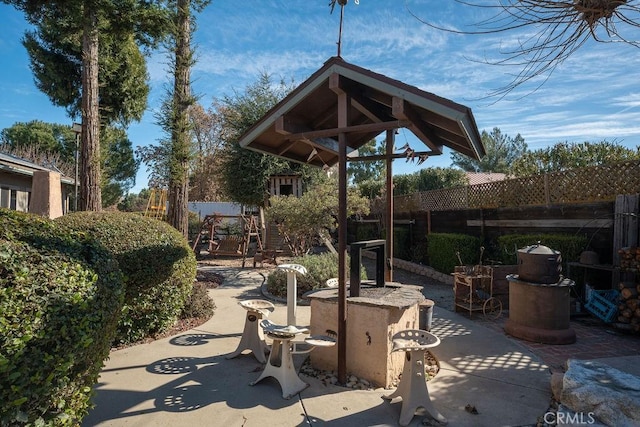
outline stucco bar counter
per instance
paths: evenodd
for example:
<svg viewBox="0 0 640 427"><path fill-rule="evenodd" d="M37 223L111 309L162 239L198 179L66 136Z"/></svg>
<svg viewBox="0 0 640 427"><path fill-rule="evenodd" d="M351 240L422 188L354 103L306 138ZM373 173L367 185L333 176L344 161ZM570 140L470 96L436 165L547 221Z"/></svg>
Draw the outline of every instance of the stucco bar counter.
<svg viewBox="0 0 640 427"><path fill-rule="evenodd" d="M367 287L364 283L360 291L360 296L347 298L347 307L346 368L347 374L366 379L378 387L391 387L402 372L404 361L404 355L397 352L391 352L393 345L392 338L397 332L408 329L419 329L419 304L425 300L420 287L392 282L387 282L383 287ZM307 295L311 302L310 331L312 335L334 335L338 327L338 289L332 288L312 292ZM337 347L316 348L310 355L310 361L313 367L321 370L336 371L338 363Z"/></svg>

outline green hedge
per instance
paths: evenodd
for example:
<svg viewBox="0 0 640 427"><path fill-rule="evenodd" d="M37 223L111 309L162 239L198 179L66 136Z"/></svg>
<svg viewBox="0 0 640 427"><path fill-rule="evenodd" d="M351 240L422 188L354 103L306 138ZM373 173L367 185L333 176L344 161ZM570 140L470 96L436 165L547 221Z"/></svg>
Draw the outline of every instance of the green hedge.
<svg viewBox="0 0 640 427"><path fill-rule="evenodd" d="M393 249L394 257L405 260L411 260L412 257L411 250L409 229L408 227L398 227L394 227L394 236Z"/></svg>
<svg viewBox="0 0 640 427"><path fill-rule="evenodd" d="M0 209L0 228L5 231L0 239L0 425L78 425L89 409L91 392L110 349L121 309L123 293L122 277L116 261L98 243L83 235L71 232L42 217Z"/></svg>
<svg viewBox="0 0 640 427"><path fill-rule="evenodd" d="M175 323L192 291L197 266L195 256L188 243L178 231L165 222L133 213L117 212L78 212L61 217L55 220L76 230L86 231L99 240L117 259L125 276L125 301L117 333L117 342L130 343L166 330Z"/></svg>
<svg viewBox="0 0 640 427"><path fill-rule="evenodd" d="M307 275L297 275L297 291L298 297L309 291L325 287L326 281L331 278L338 278L338 256L330 253L323 253L303 256L291 259L291 263L303 265L307 270ZM267 279L267 290L272 294L279 297L286 297L287 287L286 272L279 269L274 269L269 275ZM364 281L367 277L364 267L361 268L361 277ZM347 271L349 271L349 256L346 260L347 266Z"/></svg>
<svg viewBox="0 0 640 427"><path fill-rule="evenodd" d="M468 264L477 264L479 261L481 244L480 239L473 236L453 233L432 233L427 236L428 244L428 254L430 266L440 272L448 274L453 272L455 266L460 264L456 253L459 252L463 263Z"/></svg>
<svg viewBox="0 0 640 427"><path fill-rule="evenodd" d="M500 252L500 259L503 264L517 264L517 250L537 243L538 242L543 245L560 252L563 261L578 261L581 252L585 249L588 240L585 236L569 234L556 233L554 234L550 233L548 234L511 234L498 237L497 241Z"/></svg>

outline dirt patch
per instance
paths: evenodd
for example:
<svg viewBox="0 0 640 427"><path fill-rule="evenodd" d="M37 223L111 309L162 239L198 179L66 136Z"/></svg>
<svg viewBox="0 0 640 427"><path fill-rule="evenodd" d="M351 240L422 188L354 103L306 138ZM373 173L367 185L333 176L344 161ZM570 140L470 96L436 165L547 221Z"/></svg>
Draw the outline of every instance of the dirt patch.
<svg viewBox="0 0 640 427"><path fill-rule="evenodd" d="M222 284L224 280L224 276L219 273L215 272L198 270L196 277L196 281L203 284L209 289L214 289L218 287Z"/></svg>

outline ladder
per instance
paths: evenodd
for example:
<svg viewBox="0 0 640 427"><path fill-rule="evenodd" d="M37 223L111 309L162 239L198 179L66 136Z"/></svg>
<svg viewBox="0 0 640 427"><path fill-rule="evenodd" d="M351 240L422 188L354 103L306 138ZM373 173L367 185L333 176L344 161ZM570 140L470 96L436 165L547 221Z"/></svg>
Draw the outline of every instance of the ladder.
<svg viewBox="0 0 640 427"><path fill-rule="evenodd" d="M158 219L163 219L166 213L167 191L166 189L161 189L151 188L150 196L144 216L153 218Z"/></svg>
<svg viewBox="0 0 640 427"><path fill-rule="evenodd" d="M197 256L199 253L198 246L203 235L207 236L209 240L209 251L211 254L214 241L215 232L215 228L220 222L220 218L216 214L212 215L206 215L202 223L192 247Z"/></svg>
<svg viewBox="0 0 640 427"><path fill-rule="evenodd" d="M242 251L243 256L242 263L242 267L244 268L249 245L252 237L256 237L256 253L262 253L264 250L262 243L261 234L258 224L257 217L253 215L248 216L242 215L244 226L244 235Z"/></svg>

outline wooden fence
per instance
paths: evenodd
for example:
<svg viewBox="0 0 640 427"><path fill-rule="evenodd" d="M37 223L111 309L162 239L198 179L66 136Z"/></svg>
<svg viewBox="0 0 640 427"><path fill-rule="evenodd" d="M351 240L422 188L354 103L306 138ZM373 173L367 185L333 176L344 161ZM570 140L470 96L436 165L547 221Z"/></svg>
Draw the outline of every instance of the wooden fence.
<svg viewBox="0 0 640 427"><path fill-rule="evenodd" d="M394 197L394 211L398 213L416 211L445 211L507 207L540 206L615 201L617 195L640 193L640 161L636 160L599 166L589 167L512 179L468 186L429 191Z"/></svg>

